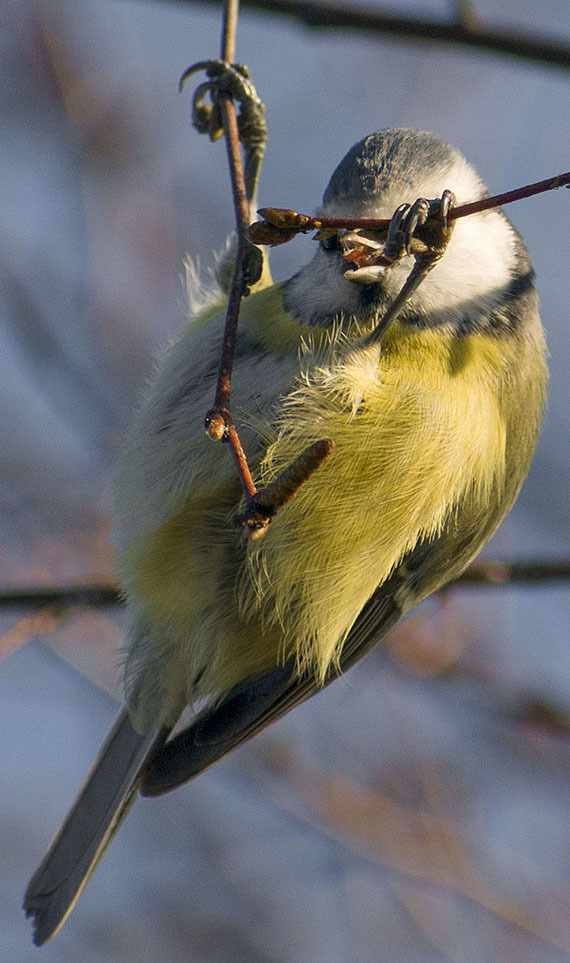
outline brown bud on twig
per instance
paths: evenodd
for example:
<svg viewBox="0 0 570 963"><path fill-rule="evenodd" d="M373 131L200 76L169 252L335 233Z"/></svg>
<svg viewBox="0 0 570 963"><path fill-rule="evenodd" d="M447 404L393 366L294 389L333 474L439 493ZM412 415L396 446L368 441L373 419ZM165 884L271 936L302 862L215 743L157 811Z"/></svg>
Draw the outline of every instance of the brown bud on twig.
<svg viewBox="0 0 570 963"><path fill-rule="evenodd" d="M207 413L204 420L204 426L206 434L213 440L217 441L221 441L227 436L228 424L227 420L223 413L218 409L210 409Z"/></svg>
<svg viewBox="0 0 570 963"><path fill-rule="evenodd" d="M274 247L286 243L296 237L298 231L281 229L264 220L254 222L248 227L248 236L251 242L255 245L270 246Z"/></svg>
<svg viewBox="0 0 570 963"><path fill-rule="evenodd" d="M335 444L332 439L321 439L310 445L265 488L257 493L249 500L245 513L236 520L239 526L249 529L249 539L258 539L264 535L274 514L290 501L306 481L318 470L333 451Z"/></svg>

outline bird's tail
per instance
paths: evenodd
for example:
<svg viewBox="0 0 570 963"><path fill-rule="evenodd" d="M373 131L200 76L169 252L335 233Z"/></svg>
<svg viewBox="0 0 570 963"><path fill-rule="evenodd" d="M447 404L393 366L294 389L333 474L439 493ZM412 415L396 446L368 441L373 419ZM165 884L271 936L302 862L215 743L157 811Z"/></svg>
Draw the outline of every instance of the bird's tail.
<svg viewBox="0 0 570 963"><path fill-rule="evenodd" d="M24 908L27 916L34 916L34 943L40 946L57 931L67 917L128 810L136 794L140 777L145 765L157 749L163 745L168 735L168 730L161 726L142 736L134 730L127 713L123 711L109 735L85 781L80 793L44 859L28 885L24 899Z"/></svg>

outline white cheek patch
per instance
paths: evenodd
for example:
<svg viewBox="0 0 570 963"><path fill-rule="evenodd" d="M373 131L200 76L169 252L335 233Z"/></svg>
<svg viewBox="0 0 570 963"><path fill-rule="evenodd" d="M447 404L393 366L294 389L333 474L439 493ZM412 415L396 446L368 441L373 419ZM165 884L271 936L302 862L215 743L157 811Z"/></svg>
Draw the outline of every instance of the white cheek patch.
<svg viewBox="0 0 570 963"><path fill-rule="evenodd" d="M427 311L456 310L472 301L486 302L502 296L512 278L516 262L514 233L509 223L499 214L493 211L458 219L447 251L423 282L414 299Z"/></svg>
<svg viewBox="0 0 570 963"><path fill-rule="evenodd" d="M424 280L410 301L410 307L424 313L448 314L450 320L478 315L488 310L502 297L516 270L516 237L508 221L496 210L457 219L449 246L444 255ZM418 197L439 198L446 189L452 190L456 196L458 206L479 199L484 188L477 174L464 158L458 155L447 169L426 172L425 176L418 172L404 184L395 174L394 182L385 186L381 193L356 201L347 197L328 204L319 211L320 215L352 216L390 218L400 204L414 202ZM379 283L391 299L397 295L414 264L413 257L406 257L389 269L379 266L365 266L352 274L346 273L355 289L361 284Z"/></svg>
<svg viewBox="0 0 570 963"><path fill-rule="evenodd" d="M329 253L318 251L312 261L287 282L284 291L284 302L287 310L300 319L309 323L325 323L339 313L352 314L357 312L359 304L359 286L352 283L344 277L344 261L338 252Z"/></svg>

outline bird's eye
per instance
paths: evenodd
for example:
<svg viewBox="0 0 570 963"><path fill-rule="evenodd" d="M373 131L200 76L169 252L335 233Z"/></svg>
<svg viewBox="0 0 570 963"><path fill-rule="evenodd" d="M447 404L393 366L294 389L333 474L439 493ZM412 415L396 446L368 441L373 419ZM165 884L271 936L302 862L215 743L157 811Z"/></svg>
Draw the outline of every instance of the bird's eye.
<svg viewBox="0 0 570 963"><path fill-rule="evenodd" d="M320 244L322 249L328 252L330 252L339 250L339 239L336 233L335 234L325 237L320 240Z"/></svg>

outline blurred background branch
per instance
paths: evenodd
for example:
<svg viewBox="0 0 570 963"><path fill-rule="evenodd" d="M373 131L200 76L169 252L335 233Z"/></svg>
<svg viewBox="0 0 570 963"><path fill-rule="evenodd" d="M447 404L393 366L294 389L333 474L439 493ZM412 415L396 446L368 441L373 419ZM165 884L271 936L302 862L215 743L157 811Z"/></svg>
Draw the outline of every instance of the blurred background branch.
<svg viewBox="0 0 570 963"><path fill-rule="evenodd" d="M543 561L536 560L511 562L487 559L476 561L460 576L440 591L444 594L454 587L468 588L473 587L493 588L565 581L570 580L570 561ZM48 607L64 610L72 607L85 606L100 608L124 604L115 584L86 584L78 585L0 589L0 608L37 609Z"/></svg>
<svg viewBox="0 0 570 963"><path fill-rule="evenodd" d="M476 12L476 4L455 3L457 16L448 20L407 15L393 14L372 5L364 7L356 4L339 4L317 0L240 0L242 8L293 20L312 29L358 31L398 40L437 43L517 58L539 65L570 69L570 46L553 38L509 28L485 27ZM189 6L202 5L214 5L219 8L219 0L160 0L161 3L181 3Z"/></svg>

